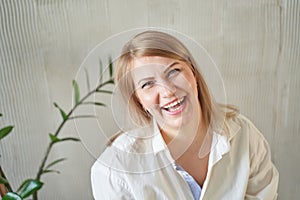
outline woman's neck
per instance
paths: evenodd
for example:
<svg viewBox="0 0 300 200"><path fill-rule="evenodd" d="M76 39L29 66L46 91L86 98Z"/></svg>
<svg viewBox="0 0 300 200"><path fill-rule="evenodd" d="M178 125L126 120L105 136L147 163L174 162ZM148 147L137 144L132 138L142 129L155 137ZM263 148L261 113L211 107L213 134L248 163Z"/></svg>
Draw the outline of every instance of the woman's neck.
<svg viewBox="0 0 300 200"><path fill-rule="evenodd" d="M174 160L175 160L180 157L184 154L188 153L189 154L198 154L205 139L206 133L207 135L208 126L200 122L197 126L190 125L190 124L186 126L181 128L180 130L174 130L170 129L166 130L161 130L161 133L164 140L167 145L170 152Z"/></svg>

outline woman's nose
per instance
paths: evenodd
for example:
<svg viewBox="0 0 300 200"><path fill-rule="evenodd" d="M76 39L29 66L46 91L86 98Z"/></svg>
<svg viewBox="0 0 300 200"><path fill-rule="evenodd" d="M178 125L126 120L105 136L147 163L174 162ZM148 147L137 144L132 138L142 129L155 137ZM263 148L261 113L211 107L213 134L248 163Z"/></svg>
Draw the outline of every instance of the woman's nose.
<svg viewBox="0 0 300 200"><path fill-rule="evenodd" d="M159 92L162 97L169 97L174 95L176 91L176 88L174 84L168 81L162 81L159 85L159 89L158 87Z"/></svg>

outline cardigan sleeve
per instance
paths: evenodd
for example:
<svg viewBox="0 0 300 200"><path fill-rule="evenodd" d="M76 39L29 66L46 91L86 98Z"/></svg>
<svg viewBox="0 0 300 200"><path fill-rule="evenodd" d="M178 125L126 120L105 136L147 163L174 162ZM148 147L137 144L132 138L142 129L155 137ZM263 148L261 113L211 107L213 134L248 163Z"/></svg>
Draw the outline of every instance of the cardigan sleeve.
<svg viewBox="0 0 300 200"><path fill-rule="evenodd" d="M115 173L113 173L111 168L105 166L98 161L96 161L92 167L91 170L91 179L93 195L95 200L130 200L134 199L134 198L129 191L129 189L125 183L121 178L117 177Z"/></svg>
<svg viewBox="0 0 300 200"><path fill-rule="evenodd" d="M277 191L279 179L279 174L277 170L271 160L271 154L269 145L264 137L256 127L249 121L249 139L250 145L249 143L250 159L250 173L246 193L245 199L254 200L272 200L277 199Z"/></svg>

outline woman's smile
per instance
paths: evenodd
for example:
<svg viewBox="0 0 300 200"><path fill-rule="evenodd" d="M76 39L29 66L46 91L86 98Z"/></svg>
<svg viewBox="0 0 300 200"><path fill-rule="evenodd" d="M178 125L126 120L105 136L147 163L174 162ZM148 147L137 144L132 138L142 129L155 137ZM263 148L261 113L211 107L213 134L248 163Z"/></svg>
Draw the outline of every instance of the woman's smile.
<svg viewBox="0 0 300 200"><path fill-rule="evenodd" d="M165 111L167 114L172 115L177 115L181 113L184 109L186 104L186 96L184 96L182 97L174 100L161 107L161 109Z"/></svg>

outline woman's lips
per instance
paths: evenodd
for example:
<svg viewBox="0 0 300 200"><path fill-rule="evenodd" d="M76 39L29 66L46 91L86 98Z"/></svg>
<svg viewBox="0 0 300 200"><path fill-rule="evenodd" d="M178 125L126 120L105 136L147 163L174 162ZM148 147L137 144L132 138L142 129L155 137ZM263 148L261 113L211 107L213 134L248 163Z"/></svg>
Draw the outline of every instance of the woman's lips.
<svg viewBox="0 0 300 200"><path fill-rule="evenodd" d="M181 98L173 101L162 107L162 109L166 112L171 115L175 115L181 113L184 108L186 104L185 105L186 100L186 96L185 96Z"/></svg>

